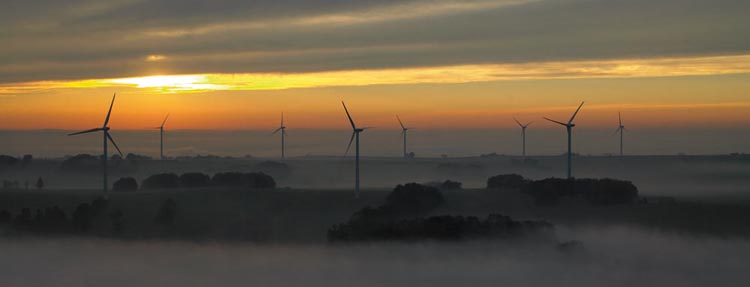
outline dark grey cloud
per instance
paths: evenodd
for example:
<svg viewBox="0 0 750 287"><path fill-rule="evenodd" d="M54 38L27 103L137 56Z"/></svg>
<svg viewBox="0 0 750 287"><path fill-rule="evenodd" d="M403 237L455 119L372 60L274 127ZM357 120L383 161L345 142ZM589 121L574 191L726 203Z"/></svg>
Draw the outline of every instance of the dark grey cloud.
<svg viewBox="0 0 750 287"><path fill-rule="evenodd" d="M88 1L74 1L63 4L58 1L6 2L0 13L0 81L7 82L36 80L132 76L152 72L187 73L222 72L295 72L402 67L565 60L745 54L750 51L750 39L743 36L750 24L750 2L727 0L641 0L619 1L614 0L496 1L501 3L520 2L515 5L492 5L492 1L213 1L154 1L122 0L103 3ZM166 55L166 60L158 62L144 61L149 54Z"/></svg>

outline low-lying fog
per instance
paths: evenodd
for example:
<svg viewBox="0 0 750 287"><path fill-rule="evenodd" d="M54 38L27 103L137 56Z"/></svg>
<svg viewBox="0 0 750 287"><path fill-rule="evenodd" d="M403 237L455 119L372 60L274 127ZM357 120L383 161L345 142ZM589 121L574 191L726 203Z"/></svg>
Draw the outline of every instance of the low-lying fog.
<svg viewBox="0 0 750 287"><path fill-rule="evenodd" d="M701 238L659 233L630 228L614 227L602 229L573 230L558 228L560 240L580 240L584 246L578 250L564 251L549 245L518 245L499 242L396 244L378 244L347 246L323 245L266 245L166 242L130 242L78 239L1 240L0 248L0 276L3 286L505 286L747 286L747 267L750 262L750 241L735 239Z"/></svg>

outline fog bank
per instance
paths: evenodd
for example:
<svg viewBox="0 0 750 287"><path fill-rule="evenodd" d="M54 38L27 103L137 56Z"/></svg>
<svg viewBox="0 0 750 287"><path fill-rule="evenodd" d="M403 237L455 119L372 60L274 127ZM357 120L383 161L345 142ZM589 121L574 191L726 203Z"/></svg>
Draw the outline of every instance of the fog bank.
<svg viewBox="0 0 750 287"><path fill-rule="evenodd" d="M565 253L552 246L523 246L498 242L399 244L378 244L347 246L319 245L264 245L170 242L127 242L75 239L49 240L0 240L0 276L5 286L306 286L500 286L507 284L514 286L698 286L745 286L746 267L750 260L750 241L733 239L699 238L651 232L630 228L614 227L603 229L558 229L559 237L564 240L576 239L584 242L583 248Z"/></svg>

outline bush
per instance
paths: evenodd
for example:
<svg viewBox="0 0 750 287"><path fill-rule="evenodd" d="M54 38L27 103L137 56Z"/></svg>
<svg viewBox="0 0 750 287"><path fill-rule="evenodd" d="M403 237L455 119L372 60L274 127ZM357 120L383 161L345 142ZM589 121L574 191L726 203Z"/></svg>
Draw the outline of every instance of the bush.
<svg viewBox="0 0 750 287"><path fill-rule="evenodd" d="M138 184L136 180L134 178L130 177L123 177L116 181L113 185L113 191L136 191L138 188Z"/></svg>
<svg viewBox="0 0 750 287"><path fill-rule="evenodd" d="M554 239L552 231L553 225L543 221L515 221L509 217L495 214L490 214L487 218L481 219L471 216L467 217L446 215L387 221L372 220L362 215L354 218L346 223L335 225L328 230L327 235L329 241L340 242L391 240L455 240L493 238L509 239L537 235L545 239ZM364 214L374 214L368 212Z"/></svg>
<svg viewBox="0 0 750 287"><path fill-rule="evenodd" d="M457 190L462 189L462 183L457 181L447 180L443 181L436 181L425 183L425 185L435 187L441 190Z"/></svg>
<svg viewBox="0 0 750 287"><path fill-rule="evenodd" d="M185 187L191 188L196 187L205 187L211 185L211 178L207 175L202 173L196 172L192 172L190 173L186 173L182 174L179 178L180 186Z"/></svg>
<svg viewBox="0 0 750 287"><path fill-rule="evenodd" d="M527 182L527 180L523 178L523 176L516 174L504 174L491 177L487 180L487 189L501 189L503 188L518 189L522 188Z"/></svg>
<svg viewBox="0 0 750 287"><path fill-rule="evenodd" d="M161 206L155 218L155 223L165 226L173 226L176 215L176 211L177 207L176 202L170 198L164 201Z"/></svg>
<svg viewBox="0 0 750 287"><path fill-rule="evenodd" d="M96 171L101 171L102 163L100 156L95 156L87 154L81 154L65 159L61 164L61 169L64 171L91 172Z"/></svg>
<svg viewBox="0 0 750 287"><path fill-rule="evenodd" d="M79 204L73 213L72 218L72 223L75 230L80 232L84 232L88 231L91 227L93 219L91 206L87 203Z"/></svg>
<svg viewBox="0 0 750 287"><path fill-rule="evenodd" d="M11 222L12 216L12 215L9 211L5 210L0 210L0 224L7 223Z"/></svg>
<svg viewBox="0 0 750 287"><path fill-rule="evenodd" d="M576 184L577 188L583 190L585 198L592 204L607 205L633 203L638 197L638 189L632 182L605 178L603 179L585 179L577 180Z"/></svg>
<svg viewBox="0 0 750 287"><path fill-rule="evenodd" d="M250 173L228 172L223 173L216 173L212 179L213 184L217 186L245 187L254 188L275 188L276 186L275 180L270 176L263 173Z"/></svg>
<svg viewBox="0 0 750 287"><path fill-rule="evenodd" d="M16 158L11 156L5 155L0 155L0 165L2 165L9 166L14 165L20 161Z"/></svg>
<svg viewBox="0 0 750 287"><path fill-rule="evenodd" d="M441 192L437 188L415 183L409 183L404 185L397 185L393 191L387 196L386 200L385 207L391 209L395 212L399 213L418 214L422 214L430 211L444 203L444 199Z"/></svg>
<svg viewBox="0 0 750 287"><path fill-rule="evenodd" d="M581 197L593 204L603 205L632 203L638 198L638 188L629 181L625 181L612 179L570 179L549 178L537 181L532 181L525 185L522 191L532 196L538 205L554 205L559 202L559 198L567 196Z"/></svg>
<svg viewBox="0 0 750 287"><path fill-rule="evenodd" d="M152 160L152 158L148 156L141 155L130 153L128 153L125 158L127 160L131 161L148 160Z"/></svg>
<svg viewBox="0 0 750 287"><path fill-rule="evenodd" d="M160 189L177 188L180 186L180 182L179 178L176 174L170 173L163 173L161 174L156 174L149 177L144 180L140 186L144 189Z"/></svg>

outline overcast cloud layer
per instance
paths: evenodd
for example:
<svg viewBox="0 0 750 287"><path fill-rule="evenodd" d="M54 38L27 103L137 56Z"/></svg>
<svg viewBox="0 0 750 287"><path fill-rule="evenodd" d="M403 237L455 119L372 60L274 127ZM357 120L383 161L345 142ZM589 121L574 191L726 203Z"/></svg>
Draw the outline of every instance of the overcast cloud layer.
<svg viewBox="0 0 750 287"><path fill-rule="evenodd" d="M71 1L23 1L9 0L0 5L0 82L123 77L157 73L163 74L259 72L297 72L542 61L700 56L747 54L750 50L750 38L744 36L750 26L750 2L738 0L584 0L374 1L270 1L266 0L176 1L117 0L106 2L85 0Z"/></svg>

